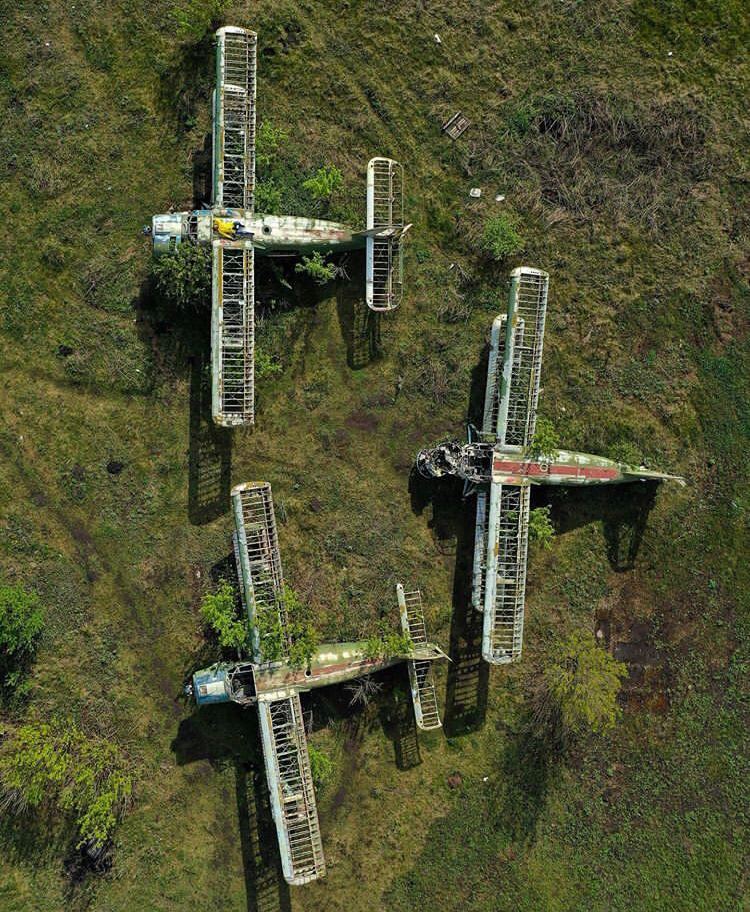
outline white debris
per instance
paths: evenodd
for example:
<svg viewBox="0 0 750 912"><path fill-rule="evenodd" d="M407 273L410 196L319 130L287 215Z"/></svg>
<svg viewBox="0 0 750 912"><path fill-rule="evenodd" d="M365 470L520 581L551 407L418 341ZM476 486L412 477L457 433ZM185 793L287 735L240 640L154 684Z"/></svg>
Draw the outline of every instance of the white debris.
<svg viewBox="0 0 750 912"><path fill-rule="evenodd" d="M503 202L506 198L504 194L497 194L495 197L495 201L498 202Z"/></svg>
<svg viewBox="0 0 750 912"><path fill-rule="evenodd" d="M488 775L482 778L483 783L484 782L487 782L489 779Z"/></svg>
<svg viewBox="0 0 750 912"><path fill-rule="evenodd" d="M668 57L672 57L673 56L673 52L671 51L670 50L667 54Z"/></svg>
<svg viewBox="0 0 750 912"><path fill-rule="evenodd" d="M441 38L440 37L438 33L435 33L434 36L435 43L439 45L442 44Z"/></svg>
<svg viewBox="0 0 750 912"><path fill-rule="evenodd" d="M471 188L469 191L469 196L473 198L480 198L482 193L481 188Z"/></svg>

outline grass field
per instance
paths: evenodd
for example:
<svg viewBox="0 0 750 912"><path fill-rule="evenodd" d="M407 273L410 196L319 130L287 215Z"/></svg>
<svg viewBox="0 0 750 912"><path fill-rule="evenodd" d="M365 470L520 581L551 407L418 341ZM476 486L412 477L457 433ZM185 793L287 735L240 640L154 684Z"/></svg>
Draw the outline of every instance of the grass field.
<svg viewBox="0 0 750 912"><path fill-rule="evenodd" d="M232 6L200 0L0 2L0 173L4 229L0 243L0 578L38 590L48 618L26 700L3 709L2 725L65 717L123 746L135 771L135 802L116 830L110 870L96 875L81 865L70 823L48 814L0 820L0 911L65 910L349 910L620 910L738 912L748 909L748 741L750 448L750 149L748 123L750 12L742 0L516 0L269 2ZM351 281L289 293L259 260L259 348L283 370L259 381L257 428L243 433L212 429L207 399L207 319L169 314L152 291L149 242L139 232L153 214L201 202L210 122L214 28L226 22L253 28L259 33L258 115L288 135L269 170L283 211L308 211L301 181L324 163L338 166L346 181L331 214L363 221L365 164L373 154L392 155L407 168L407 214L413 223L404 306L374 327L363 327L361 258L347 262ZM336 777L319 798L329 876L305 889L287 889L280 877L254 715L233 707L197 712L181 694L187 673L210 656L197 608L230 553L229 485L258 477L273 484L286 576L310 605L324 637L364 637L394 613L395 581L422 587L430 630L455 659L439 676L445 731L416 739L401 671L387 675L379 701L356 714L334 690L303 701L314 714L313 742L336 759ZM557 534L551 551L531 550L524 661L508 671L477 666L476 622L468 608L473 508L455 487L409 481L416 450L462 428L481 406L488 328L505 301L507 273L521 262L551 271L541 409L566 445L682 473L688 486L557 493L550 501ZM583 739L562 759L529 754L521 733L530 679L573 628L602 629L610 649L629 663L621 723L608 737ZM526 244L522 256L494 265L477 253L484 222L501 211L514 216ZM473 124L455 144L439 131L442 121L461 108Z"/></svg>

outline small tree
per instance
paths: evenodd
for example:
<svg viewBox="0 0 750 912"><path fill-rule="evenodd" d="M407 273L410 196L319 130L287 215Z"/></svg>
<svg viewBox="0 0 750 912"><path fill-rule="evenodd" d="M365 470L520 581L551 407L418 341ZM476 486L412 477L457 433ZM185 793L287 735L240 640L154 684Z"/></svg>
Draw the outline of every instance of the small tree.
<svg viewBox="0 0 750 912"><path fill-rule="evenodd" d="M15 688L20 680L26 667L34 655L44 624L44 615L38 595L18 585L0 585L0 685L9 688Z"/></svg>
<svg viewBox="0 0 750 912"><path fill-rule="evenodd" d="M311 659L318 649L320 641L319 635L308 617L309 610L296 591L290 586L285 586L282 597L282 606L288 627L289 635L289 662L292 667L299 669L308 667Z"/></svg>
<svg viewBox="0 0 750 912"><path fill-rule="evenodd" d="M343 184L343 177L339 169L334 166L323 166L315 174L303 182L302 187L317 201L327 202L335 192L341 188Z"/></svg>
<svg viewBox="0 0 750 912"><path fill-rule="evenodd" d="M545 457L550 460L556 458L558 454L559 440L559 436L556 431L552 422L544 418L538 418L536 424L535 433L533 438L526 451L526 455L533 458Z"/></svg>
<svg viewBox="0 0 750 912"><path fill-rule="evenodd" d="M337 269L335 264L329 262L319 251L315 251L311 256L302 256L302 262L295 264L295 272L302 273L309 275L318 285L324 285L336 277Z"/></svg>
<svg viewBox="0 0 750 912"><path fill-rule="evenodd" d="M598 645L590 633L576 630L562 643L558 659L543 671L537 681L533 697L534 726L538 734L565 744L569 738L589 731L600 734L613 727L620 713L616 700L622 681L627 675L627 667Z"/></svg>
<svg viewBox="0 0 750 912"><path fill-rule="evenodd" d="M501 261L523 250L525 242L517 230L517 223L514 217L507 213L503 213L488 220L485 226L481 241L482 249L496 260Z"/></svg>
<svg viewBox="0 0 750 912"><path fill-rule="evenodd" d="M217 591L203 596L200 611L203 622L215 632L222 647L244 649L247 645L248 635L247 626L244 620L238 619L236 615L237 602L235 590L228 581L222 580Z"/></svg>
<svg viewBox="0 0 750 912"><path fill-rule="evenodd" d="M551 508L548 506L532 509L529 519L529 537L530 541L539 543L544 549L550 549L555 530L550 518Z"/></svg>
<svg viewBox="0 0 750 912"><path fill-rule="evenodd" d="M171 306L184 311L200 311L210 306L211 288L211 252L209 247L187 241L183 241L170 250L153 258L152 270L159 292Z"/></svg>

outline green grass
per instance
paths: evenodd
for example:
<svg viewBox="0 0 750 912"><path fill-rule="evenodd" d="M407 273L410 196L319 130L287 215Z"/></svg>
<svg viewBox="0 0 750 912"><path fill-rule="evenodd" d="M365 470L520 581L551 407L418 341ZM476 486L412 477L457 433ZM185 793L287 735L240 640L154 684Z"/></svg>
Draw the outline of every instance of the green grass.
<svg viewBox="0 0 750 912"><path fill-rule="evenodd" d="M741 2L455 3L262 1L250 9L200 1L55 2L9 7L2 17L0 169L6 218L0 249L0 358L4 366L0 461L0 577L39 591L47 621L25 701L3 723L71 715L83 730L118 742L135 768L135 804L117 829L110 873L74 879L73 832L64 820L0 821L0 910L182 910L200 903L229 909L288 908L289 893L277 880L254 720L235 708L197 715L180 693L186 674L209 658L198 610L214 566L229 554L228 483L263 478L273 483L286 577L308 604L324 637L368 637L394 615L393 583L421 585L432 632L446 646L450 638L454 576L460 617L466 580L463 505L446 493L420 511L407 479L416 450L448 433L459 434L483 387L482 348L518 258L489 265L479 249L486 221L507 214L526 242L522 261L552 272L541 406L566 447L637 457L690 478L686 489L569 492L552 498L553 546L532 551L524 661L517 669L491 671L483 726L420 738L418 767L399 676L365 712L348 717L343 694L312 699L318 745L335 759L336 777L320 798L329 874L325 881L290 893L294 910L511 909L741 910L747 902L747 725L749 472L748 244L747 11ZM313 212L302 183L323 166L339 168L345 184L330 203L330 217L363 220L365 163L374 154L391 155L405 164L408 219L414 222L403 308L382 321L376 357L360 326L362 261L350 258L350 279L316 291L289 270L290 292L258 261L261 349L273 367L258 383L258 428L229 435L212 428L205 412L206 320L176 318L148 284L150 250L139 230L153 214L193 203L193 160L210 129L214 26L232 22L259 31L258 114L288 136L269 172L284 210ZM610 624L612 646L645 642L656 658L625 685L625 715L612 738L580 742L564 762L529 763L519 736L529 678L573 627L593 628L595 617ZM473 124L455 144L440 132L440 123L460 108ZM452 791L446 778L458 770L463 784Z"/></svg>

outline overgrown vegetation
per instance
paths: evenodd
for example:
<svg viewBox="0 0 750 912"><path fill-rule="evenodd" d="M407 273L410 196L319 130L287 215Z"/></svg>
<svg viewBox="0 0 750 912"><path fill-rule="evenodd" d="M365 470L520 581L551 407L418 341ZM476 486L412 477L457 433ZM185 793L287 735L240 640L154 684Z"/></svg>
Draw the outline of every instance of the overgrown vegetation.
<svg viewBox="0 0 750 912"><path fill-rule="evenodd" d="M132 798L133 784L126 759L118 747L111 740L86 736L71 719L64 723L28 723L13 731L7 732L0 747L0 805L7 813L22 814L33 809L42 809L72 816L78 831L78 847L85 845L94 850L101 849L111 838L118 819Z"/></svg>
<svg viewBox="0 0 750 912"><path fill-rule="evenodd" d="M409 636L400 632L388 631L381 631L380 634L367 639L364 654L365 658L372 660L377 660L401 657L408 657L414 653L414 644Z"/></svg>
<svg viewBox="0 0 750 912"><path fill-rule="evenodd" d="M550 517L552 507L546 506L533 509L530 511L529 520L529 540L538 544L545 549L551 548L553 538L555 534L555 529Z"/></svg>
<svg viewBox="0 0 750 912"><path fill-rule="evenodd" d="M319 251L315 251L311 256L303 255L300 263L295 264L295 271L307 275L314 280L317 285L324 285L333 280L336 275L336 266L327 260Z"/></svg>
<svg viewBox="0 0 750 912"><path fill-rule="evenodd" d="M308 748L311 771L314 785L317 790L323 790L331 783L335 776L336 770L333 760L322 750L309 743Z"/></svg>
<svg viewBox="0 0 750 912"><path fill-rule="evenodd" d="M535 431L533 438L527 449L526 453L527 457L538 459L545 458L551 460L557 457L560 440L559 435L551 421L541 417L537 419Z"/></svg>
<svg viewBox="0 0 750 912"><path fill-rule="evenodd" d="M44 612L38 595L19 585L0 584L0 695L4 692L17 694L23 684L23 677L35 653L44 625Z"/></svg>
<svg viewBox="0 0 750 912"><path fill-rule="evenodd" d="M524 247L524 242L518 230L517 220L507 213L503 213L488 220L484 228L482 236L482 249L494 259L502 262L509 257L521 252Z"/></svg>
<svg viewBox="0 0 750 912"><path fill-rule="evenodd" d="M202 620L216 635L220 646L224 648L231 648L243 650L249 646L248 626L245 618L238 616L238 608L239 602L237 594L233 586L227 580L222 580L215 592L206 593L202 599L200 609Z"/></svg>
<svg viewBox="0 0 750 912"><path fill-rule="evenodd" d="M211 251L209 246L183 241L170 250L153 258L152 270L158 290L168 304L180 311L192 312L205 310L210 304L211 288Z"/></svg>
<svg viewBox="0 0 750 912"><path fill-rule="evenodd" d="M303 187L312 197L316 201L327 203L335 192L341 189L343 185L343 177L339 169L334 166L323 166L316 171L312 176L303 182Z"/></svg>

